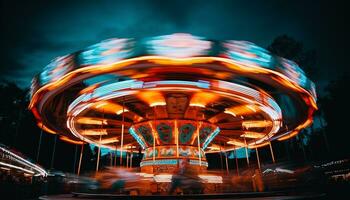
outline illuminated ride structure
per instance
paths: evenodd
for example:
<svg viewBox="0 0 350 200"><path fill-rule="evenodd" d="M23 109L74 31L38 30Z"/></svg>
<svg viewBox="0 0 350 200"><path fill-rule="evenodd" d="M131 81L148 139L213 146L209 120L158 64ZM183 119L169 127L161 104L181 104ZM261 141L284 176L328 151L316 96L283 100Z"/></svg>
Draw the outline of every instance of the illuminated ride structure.
<svg viewBox="0 0 350 200"><path fill-rule="evenodd" d="M35 77L32 82L30 107L38 122L38 126L50 133L59 134L60 139L74 143L91 143L101 147L122 152L133 152L142 147L144 155L141 165L141 172L173 172L178 166L179 160L185 158L198 171L206 170L208 164L204 154L229 151L241 148L255 149L269 144L273 140L284 140L297 135L299 131L311 124L313 112L317 109L315 87L295 62L273 55L266 50L251 43L243 41L214 41L186 34L174 34L137 40L133 39L109 39L72 54L57 58L45 67L44 71Z"/></svg>
<svg viewBox="0 0 350 200"><path fill-rule="evenodd" d="M4 145L3 146L0 142L0 174L2 172L1 171L5 171L13 175L14 176L19 176L23 175L26 177L30 177L37 176L46 177L48 174L45 169L38 165L33 162L19 153L18 152L14 152Z"/></svg>

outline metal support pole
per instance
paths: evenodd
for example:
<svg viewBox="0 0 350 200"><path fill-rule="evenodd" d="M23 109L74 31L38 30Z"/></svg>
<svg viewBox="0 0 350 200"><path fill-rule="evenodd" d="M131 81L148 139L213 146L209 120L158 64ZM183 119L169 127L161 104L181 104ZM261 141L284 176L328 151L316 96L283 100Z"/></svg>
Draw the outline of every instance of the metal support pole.
<svg viewBox="0 0 350 200"><path fill-rule="evenodd" d="M102 147L100 147L102 135L100 135L98 147L97 161L96 164L96 172L98 172L99 168L100 154L101 150L99 149Z"/></svg>
<svg viewBox="0 0 350 200"><path fill-rule="evenodd" d="M236 166L237 176L239 176L239 171L238 160L236 152L236 150L234 147L234 153Z"/></svg>
<svg viewBox="0 0 350 200"><path fill-rule="evenodd" d="M153 166L155 162L155 150L156 152L155 145L155 134L152 130L153 136Z"/></svg>
<svg viewBox="0 0 350 200"><path fill-rule="evenodd" d="M247 146L246 139L244 136L245 148L245 150L247 162L248 167L250 167L249 159Z"/></svg>
<svg viewBox="0 0 350 200"><path fill-rule="evenodd" d="M114 153L114 167L116 167L117 155L117 150L115 150Z"/></svg>
<svg viewBox="0 0 350 200"><path fill-rule="evenodd" d="M124 129L124 112L125 106L125 102L123 99L123 107L122 112L123 110L122 115L122 126L121 135L121 139L120 154L120 166L122 166L122 162L123 156L122 151L123 153L123 145Z"/></svg>
<svg viewBox="0 0 350 200"><path fill-rule="evenodd" d="M201 168L201 158L200 143L200 130L199 132L201 124L200 122L198 123L197 124L198 128L197 126L197 137L198 149L199 165Z"/></svg>
<svg viewBox="0 0 350 200"><path fill-rule="evenodd" d="M256 153L258 165L259 171L261 169L259 155L258 150L259 149L255 148L256 149Z"/></svg>
<svg viewBox="0 0 350 200"><path fill-rule="evenodd" d="M129 162L129 154L130 153L126 152L126 168L130 167L128 166Z"/></svg>
<svg viewBox="0 0 350 200"><path fill-rule="evenodd" d="M178 127L177 120L175 120L175 135L176 139L175 137L176 141L176 155L178 159L179 157L179 143L178 139L179 141L179 136Z"/></svg>
<svg viewBox="0 0 350 200"><path fill-rule="evenodd" d="M273 163L275 163L275 158L272 146L271 141L270 140L269 145L271 154Z"/></svg>
<svg viewBox="0 0 350 200"><path fill-rule="evenodd" d="M50 168L52 169L54 164L55 152L57 140L57 136L58 137L56 133L55 137L53 149L53 151L52 155Z"/></svg>
<svg viewBox="0 0 350 200"><path fill-rule="evenodd" d="M221 145L220 147L220 156L221 168L222 172L224 170L223 163L222 152Z"/></svg>
<svg viewBox="0 0 350 200"><path fill-rule="evenodd" d="M130 161L130 165L129 165L131 169L132 167L133 161L132 163L133 159L133 150L131 150Z"/></svg>
<svg viewBox="0 0 350 200"><path fill-rule="evenodd" d="M43 124L42 122L41 128L39 140L38 148L37 152L36 161L38 163L40 152L42 139L43 129Z"/></svg>
<svg viewBox="0 0 350 200"><path fill-rule="evenodd" d="M110 162L110 167L114 166L113 165L113 155L112 151L109 152Z"/></svg>
<svg viewBox="0 0 350 200"><path fill-rule="evenodd" d="M79 177L80 173L80 172L82 160L83 153L84 145L83 143L81 146L81 149L79 161L77 174Z"/></svg>
<svg viewBox="0 0 350 200"><path fill-rule="evenodd" d="M99 168L100 156L101 150L101 146L102 134L100 134L98 147L98 151L96 165L96 172L98 172ZM102 117L104 121L104 110L103 108ZM103 129L103 122L101 125L101 129Z"/></svg>
<svg viewBox="0 0 350 200"><path fill-rule="evenodd" d="M224 151L225 155L226 165L226 170L228 176L229 174L229 169L228 162L227 153L225 152Z"/></svg>

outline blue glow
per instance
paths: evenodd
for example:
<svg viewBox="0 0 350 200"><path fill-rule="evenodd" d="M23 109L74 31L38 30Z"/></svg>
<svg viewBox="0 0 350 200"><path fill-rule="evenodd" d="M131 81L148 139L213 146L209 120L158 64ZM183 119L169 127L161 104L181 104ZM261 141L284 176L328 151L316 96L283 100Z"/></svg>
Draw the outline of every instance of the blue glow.
<svg viewBox="0 0 350 200"><path fill-rule="evenodd" d="M163 160L158 160L152 161L154 160L143 161L140 163L140 167L152 165L177 165L178 161L177 159L161 159Z"/></svg>
<svg viewBox="0 0 350 200"><path fill-rule="evenodd" d="M270 54L267 50L254 44L250 42L244 41L230 41L224 44L228 50L228 56L232 59L240 63L245 64L250 64L271 68L270 65L272 56Z"/></svg>
<svg viewBox="0 0 350 200"><path fill-rule="evenodd" d="M200 164L199 160L190 160L190 164L193 165L200 165ZM208 162L204 161L201 161L201 166L205 166L208 167Z"/></svg>
<svg viewBox="0 0 350 200"><path fill-rule="evenodd" d="M146 42L147 50L152 54L160 55L164 56L182 58L194 56L204 55L210 50L211 46L211 42L203 39L205 38L189 35L191 34L183 34L175 34L162 36L154 37L147 41Z"/></svg>
<svg viewBox="0 0 350 200"><path fill-rule="evenodd" d="M221 128L217 127L206 140L203 145L203 148L201 149L205 150L210 143L216 136L220 131L220 129Z"/></svg>
<svg viewBox="0 0 350 200"><path fill-rule="evenodd" d="M158 85L190 85L195 86L201 88L209 89L210 85L210 83L206 81L200 80L198 82L190 81L171 80L170 80L166 81L158 81L148 82L144 83L143 89L144 88L149 88L156 87Z"/></svg>
<svg viewBox="0 0 350 200"><path fill-rule="evenodd" d="M115 74L104 74L96 76L95 76L87 79L83 81L85 84L89 86L102 83L102 84L107 81L114 81L114 82L118 81L118 79L122 76L119 76ZM123 78L125 78L124 76Z"/></svg>
<svg viewBox="0 0 350 200"><path fill-rule="evenodd" d="M101 156L102 156L106 155L110 153L115 154L115 150L112 150L108 148L104 148L102 147L100 148L101 152ZM91 150L94 152L94 148L97 147L98 149L98 145L93 144L89 144ZM120 151L117 151L117 156L120 156ZM122 152L122 155L125 156L126 156L126 152Z"/></svg>
<svg viewBox="0 0 350 200"><path fill-rule="evenodd" d="M238 159L242 158L246 158L246 155L245 148L241 148L234 150L236 151L236 155ZM228 158L229 159L235 159L235 156L234 151L229 151L231 152L227 152ZM247 151L248 149L248 157L250 157L250 153L252 150L248 148Z"/></svg>
<svg viewBox="0 0 350 200"><path fill-rule="evenodd" d="M73 69L73 67L72 56L62 56L64 57L59 57L55 59L45 67L43 72L40 73L39 78L42 85L44 85L50 82L56 81Z"/></svg>
<svg viewBox="0 0 350 200"><path fill-rule="evenodd" d="M144 150L146 146L145 145L145 144L142 139L138 136L132 126L131 128L130 126L129 131L129 132L139 144Z"/></svg>
<svg viewBox="0 0 350 200"><path fill-rule="evenodd" d="M127 81L123 81L110 84L104 85L100 87L95 89L92 98L94 98L101 97L109 94L115 91L131 88L141 88L143 84L143 82L142 81L128 80Z"/></svg>
<svg viewBox="0 0 350 200"><path fill-rule="evenodd" d="M132 51L133 43L130 39L109 39L96 44L91 46L87 48L78 55L79 60L82 65L108 64L119 61L126 58L130 57L132 55Z"/></svg>

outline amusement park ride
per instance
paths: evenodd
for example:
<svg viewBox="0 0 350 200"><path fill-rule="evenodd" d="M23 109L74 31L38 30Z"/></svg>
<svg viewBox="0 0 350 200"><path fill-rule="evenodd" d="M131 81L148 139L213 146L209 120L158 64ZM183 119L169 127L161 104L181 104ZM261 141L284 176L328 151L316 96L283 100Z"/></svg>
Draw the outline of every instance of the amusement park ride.
<svg viewBox="0 0 350 200"><path fill-rule="evenodd" d="M109 39L72 54L57 58L45 67L44 71L35 77L32 82L30 108L34 114L40 127L47 132L59 135L60 139L76 144L89 143L115 151L126 152L134 152L141 148L144 154L141 164L141 171L153 173L172 172L177 169L179 160L187 159L192 167L199 171L205 171L208 165L205 155L211 153L236 150L240 148L253 149L269 145L272 140L285 140L294 136L301 130L311 124L313 112L317 109L315 87L296 63L271 54L266 50L251 43L243 41L214 41L186 34L174 34L143 39Z"/></svg>

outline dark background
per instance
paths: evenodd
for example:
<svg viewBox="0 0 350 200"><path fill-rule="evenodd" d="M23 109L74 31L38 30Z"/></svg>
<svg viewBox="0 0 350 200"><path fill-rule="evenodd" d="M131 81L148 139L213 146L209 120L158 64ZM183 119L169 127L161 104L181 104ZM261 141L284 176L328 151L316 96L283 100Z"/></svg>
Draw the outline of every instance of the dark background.
<svg viewBox="0 0 350 200"><path fill-rule="evenodd" d="M182 32L217 40L248 40L268 49L273 53L296 61L308 74L317 86L319 110L315 115L315 125L301 133L299 137L285 142L274 142L278 159L294 159L303 161L349 157L347 118L349 112L347 96L349 81L348 57L345 53L348 42L346 3L339 1L225 1L221 0L213 1L190 0L180 1L145 1L141 0L129 1L39 1L1 0L1 24L0 105L0 142L16 149L35 160L36 156L40 132L31 113L26 109L28 104L28 89L32 77L54 58L76 51L105 39L116 37L134 37L138 38ZM73 171L75 146L58 140L54 167L67 171ZM44 133L39 162L46 167L50 167L54 135ZM93 155L86 147L87 152L84 161L91 164ZM220 167L219 157L214 155L213 167ZM261 155L269 161L268 149L263 148ZM327 150L325 141L329 142L329 149ZM319 119L325 122L320 124ZM323 139L326 134L327 140Z"/></svg>

